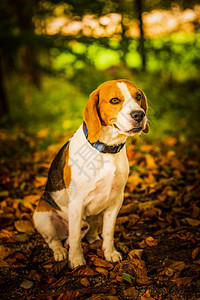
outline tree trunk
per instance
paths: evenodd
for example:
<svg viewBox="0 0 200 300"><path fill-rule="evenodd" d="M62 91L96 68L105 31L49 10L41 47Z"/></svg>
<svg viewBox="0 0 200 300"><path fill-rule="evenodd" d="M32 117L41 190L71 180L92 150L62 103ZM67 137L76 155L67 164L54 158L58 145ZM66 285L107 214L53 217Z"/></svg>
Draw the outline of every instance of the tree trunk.
<svg viewBox="0 0 200 300"><path fill-rule="evenodd" d="M4 85L3 68L2 58L2 54L0 50L0 117L1 117L6 114L8 113L8 109L7 98Z"/></svg>
<svg viewBox="0 0 200 300"><path fill-rule="evenodd" d="M143 26L142 13L143 11L142 0L136 0L136 8L138 12L139 25L140 33L140 42L139 49L142 59L142 70L145 71L146 67L146 59L145 42Z"/></svg>

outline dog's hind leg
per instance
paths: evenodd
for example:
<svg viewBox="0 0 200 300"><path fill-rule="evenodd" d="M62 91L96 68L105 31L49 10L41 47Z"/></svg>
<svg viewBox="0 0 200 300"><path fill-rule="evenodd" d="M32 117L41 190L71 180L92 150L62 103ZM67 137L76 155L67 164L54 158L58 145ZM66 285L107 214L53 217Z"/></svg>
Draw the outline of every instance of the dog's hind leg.
<svg viewBox="0 0 200 300"><path fill-rule="evenodd" d="M67 227L63 219L55 211L43 212L39 211L35 211L33 217L34 223L36 228L43 237L45 241L52 250L54 255L54 259L57 261L61 261L67 258L67 249L63 247L62 243L61 241L67 238Z"/></svg>

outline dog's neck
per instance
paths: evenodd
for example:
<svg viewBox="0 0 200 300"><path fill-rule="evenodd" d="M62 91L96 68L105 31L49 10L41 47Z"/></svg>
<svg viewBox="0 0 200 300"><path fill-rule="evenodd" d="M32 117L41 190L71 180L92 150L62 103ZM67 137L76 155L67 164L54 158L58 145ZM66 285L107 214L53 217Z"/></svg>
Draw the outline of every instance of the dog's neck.
<svg viewBox="0 0 200 300"><path fill-rule="evenodd" d="M127 136L119 133L118 129L117 129L112 126L102 126L101 129L101 134L99 140L101 142L108 145L117 145L126 142Z"/></svg>

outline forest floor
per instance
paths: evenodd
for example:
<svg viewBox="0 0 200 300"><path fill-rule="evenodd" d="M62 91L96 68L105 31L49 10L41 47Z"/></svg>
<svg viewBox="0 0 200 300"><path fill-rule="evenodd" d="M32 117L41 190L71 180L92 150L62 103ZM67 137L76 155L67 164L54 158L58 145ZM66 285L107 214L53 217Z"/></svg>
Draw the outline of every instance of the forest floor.
<svg viewBox="0 0 200 300"><path fill-rule="evenodd" d="M169 300L195 300L200 299L200 168L199 160L200 156L198 142L182 142L171 136L161 142L145 142L141 140L137 144L129 142L127 149L130 165L130 174L125 191L124 203L117 219L115 231L115 246L123 254L123 260L118 263L110 263L105 260L101 249L101 240L90 245L85 241L81 242L87 265L73 270L68 269L67 261L55 263L51 251L44 242L42 238L35 230L32 224L32 214L44 187L50 163L61 144L52 145L45 150L38 150L37 146L41 143L44 133L40 132L37 136L13 135L8 136L7 131L1 131L1 162L0 179L1 183L0 202L0 299L55 299L59 300L76 299L108 299Z"/></svg>

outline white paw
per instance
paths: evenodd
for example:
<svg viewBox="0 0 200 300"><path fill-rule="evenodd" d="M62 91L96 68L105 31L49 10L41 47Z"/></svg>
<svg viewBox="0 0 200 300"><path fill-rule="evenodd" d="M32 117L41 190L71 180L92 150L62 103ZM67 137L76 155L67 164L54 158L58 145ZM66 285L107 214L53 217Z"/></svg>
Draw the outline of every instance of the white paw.
<svg viewBox="0 0 200 300"><path fill-rule="evenodd" d="M86 262L83 255L82 254L80 255L74 256L73 258L69 258L69 260L68 264L71 269L73 269L79 266L85 265L86 263Z"/></svg>
<svg viewBox="0 0 200 300"><path fill-rule="evenodd" d="M104 253L105 257L106 260L109 261L113 262L117 262L122 260L122 256L121 253L115 250L109 253L104 252L106 253Z"/></svg>
<svg viewBox="0 0 200 300"><path fill-rule="evenodd" d="M66 249L63 247L57 247L53 250L54 254L54 257L55 261L61 261L67 258L67 249Z"/></svg>

